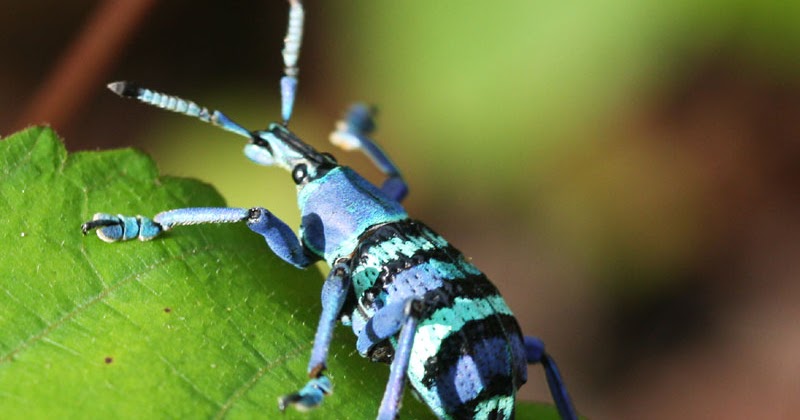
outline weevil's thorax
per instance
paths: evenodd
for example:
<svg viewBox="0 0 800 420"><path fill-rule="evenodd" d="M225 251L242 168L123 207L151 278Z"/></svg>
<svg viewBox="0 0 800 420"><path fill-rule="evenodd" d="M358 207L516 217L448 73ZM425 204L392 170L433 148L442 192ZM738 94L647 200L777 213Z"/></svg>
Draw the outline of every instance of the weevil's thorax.
<svg viewBox="0 0 800 420"><path fill-rule="evenodd" d="M375 225L401 220L407 217L406 212L400 204L384 195L381 191L350 168L340 166L328 171L325 175L302 186L298 192L298 205L302 215L301 236L304 243L312 252L322 256L331 266L336 259L349 256L355 248L363 232Z"/></svg>

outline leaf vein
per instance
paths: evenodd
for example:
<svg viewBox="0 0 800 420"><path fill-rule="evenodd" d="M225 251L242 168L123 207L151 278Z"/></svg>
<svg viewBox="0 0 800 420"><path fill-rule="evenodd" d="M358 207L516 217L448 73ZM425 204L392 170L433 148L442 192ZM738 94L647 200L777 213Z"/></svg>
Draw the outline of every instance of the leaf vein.
<svg viewBox="0 0 800 420"><path fill-rule="evenodd" d="M146 267L140 272L132 273L113 284L105 288L92 298L86 302L78 305L55 321L45 326L42 330L23 341L15 348L0 357L0 364L9 362L13 359L15 355L41 340L66 323L99 302L130 281L140 276L142 272L150 270L170 260L183 260L188 256L201 252L205 253L217 248L221 248L217 245L209 245L199 249L190 249L180 254L159 259Z"/></svg>

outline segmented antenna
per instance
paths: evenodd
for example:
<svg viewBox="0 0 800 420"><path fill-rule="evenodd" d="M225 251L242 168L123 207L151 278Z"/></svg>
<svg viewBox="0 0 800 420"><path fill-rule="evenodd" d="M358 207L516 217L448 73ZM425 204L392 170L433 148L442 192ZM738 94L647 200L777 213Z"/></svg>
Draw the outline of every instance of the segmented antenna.
<svg viewBox="0 0 800 420"><path fill-rule="evenodd" d="M248 138L252 138L252 134L248 130L234 122L217 110L209 111L208 108L199 106L195 102L141 87L134 83L123 81L108 83L107 87L113 92L122 97L135 99L141 102L170 111L197 118L203 121Z"/></svg>
<svg viewBox="0 0 800 420"><path fill-rule="evenodd" d="M288 23L286 36L284 40L284 47L282 53L285 66L284 75L281 79L281 93L283 126L288 125L292 113L296 95L298 81L297 77L299 70L297 63L299 57L303 32L304 20L304 12L301 0L289 0L290 6Z"/></svg>

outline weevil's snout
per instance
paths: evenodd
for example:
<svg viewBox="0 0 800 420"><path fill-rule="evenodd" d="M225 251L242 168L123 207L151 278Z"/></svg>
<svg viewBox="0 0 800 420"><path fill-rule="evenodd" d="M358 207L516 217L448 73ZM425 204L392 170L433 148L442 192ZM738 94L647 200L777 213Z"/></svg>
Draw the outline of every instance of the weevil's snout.
<svg viewBox="0 0 800 420"><path fill-rule="evenodd" d="M270 166L279 166L291 172L296 184L301 185L318 178L331 169L337 166L336 160L329 154L319 152L301 140L282 125L272 124L268 130L253 132L251 142L245 146L244 153L249 159L261 165Z"/></svg>

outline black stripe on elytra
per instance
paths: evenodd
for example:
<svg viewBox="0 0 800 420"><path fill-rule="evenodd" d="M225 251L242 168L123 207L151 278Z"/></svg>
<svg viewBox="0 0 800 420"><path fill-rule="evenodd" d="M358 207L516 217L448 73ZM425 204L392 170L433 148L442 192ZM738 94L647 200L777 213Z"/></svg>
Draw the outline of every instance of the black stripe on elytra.
<svg viewBox="0 0 800 420"><path fill-rule="evenodd" d="M397 275L404 271L425 263L431 260L446 261L456 262L460 256L458 251L450 245L446 247L436 247L428 249L417 249L412 256L401 256L394 260L385 262L382 266L380 272L376 281L376 285L383 287L392 283Z"/></svg>
<svg viewBox="0 0 800 420"><path fill-rule="evenodd" d="M511 382L511 378L506 375L496 375L491 378L482 391L471 400L461 403L447 411L453 418L460 419L474 418L477 406L488 399L499 396L506 396L514 398L515 390L511 390L508 386ZM505 417L503 413L498 410L500 409L496 409L489 414L489 419L504 420L515 417L513 410L511 417ZM496 390L509 389L508 393L501 393Z"/></svg>
<svg viewBox="0 0 800 420"><path fill-rule="evenodd" d="M424 364L424 374L420 382L429 389L439 379L447 374L458 362L463 355L475 355L475 346L483 340L494 338L501 338L507 340L514 334L519 331L516 320L513 316L505 314L494 314L482 319L472 320L465 323L460 330L449 335L440 343L440 347L436 354L428 358ZM501 394L512 388L512 383L510 380L505 386L493 391L497 394ZM514 369L515 365L514 361L508 361L509 369ZM510 344L507 349L511 349Z"/></svg>
<svg viewBox="0 0 800 420"><path fill-rule="evenodd" d="M515 317L511 316L503 316L499 318L502 327L508 336L517 336L521 339L523 339L523 335L520 327Z"/></svg>
<svg viewBox="0 0 800 420"><path fill-rule="evenodd" d="M482 299L499 295L497 288L482 274L442 281L444 282L441 286L425 293L421 299L423 303L423 311L420 318L425 319L438 310L453 306L456 297L468 299ZM367 356L374 361L391 362L394 351L387 339L380 344L372 348ZM369 318L364 308L372 303L377 295L375 289L366 289L361 298L361 303L355 307L364 318ZM378 339L368 322L365 331L374 343Z"/></svg>
<svg viewBox="0 0 800 420"><path fill-rule="evenodd" d="M444 308L448 308L453 306L455 302L455 298L472 299L480 299L487 298L499 295L498 289L482 274L470 275L453 279L443 280L441 286L428 291L421 297L424 305L424 313L423 318L426 318L438 310Z"/></svg>
<svg viewBox="0 0 800 420"><path fill-rule="evenodd" d="M397 239L404 242L429 242L433 244L444 242L446 246L438 245L428 251L419 249L412 256L384 262L384 265L396 265L388 270L387 275L398 269L402 270L417 265L420 259L424 258L421 262L434 258L445 261L457 261L463 258L462 254L439 235L420 222L410 219L406 219L398 221L379 225L368 230L359 238L359 242L353 256L353 263L365 263L369 255L373 254L373 248L382 247L384 243ZM425 253L432 254L426 257Z"/></svg>
<svg viewBox="0 0 800 420"><path fill-rule="evenodd" d="M385 243L395 239L418 242L426 241L433 243L444 241L440 236L421 223L410 219L380 225L369 230L359 238L359 243L351 259L351 270L355 271L357 266L366 262L376 247L380 247ZM463 254L451 245L437 246L427 249L418 248L411 257L402 255L393 260L384 262L376 279L373 284L360 298L363 305L369 306L375 297L383 291L385 287L393 282L398 274L429 261L434 260L456 263L464 259Z"/></svg>
<svg viewBox="0 0 800 420"><path fill-rule="evenodd" d="M423 312L420 319L426 319L437 310L454 306L455 298L472 299L478 299L487 298L500 295L498 289L482 274L478 274L443 280L439 287L429 290L420 298L423 303ZM383 290L384 285L379 279L372 287L364 291L360 297L358 308L366 318L367 315L363 308L370 307Z"/></svg>
<svg viewBox="0 0 800 420"><path fill-rule="evenodd" d="M412 219L405 219L397 221L386 223L374 226L364 232L358 239L359 247L368 248L379 245L388 240L394 238L406 239L411 237L426 236L430 233L434 233L428 227L421 223Z"/></svg>

